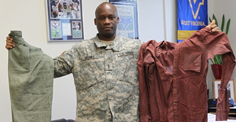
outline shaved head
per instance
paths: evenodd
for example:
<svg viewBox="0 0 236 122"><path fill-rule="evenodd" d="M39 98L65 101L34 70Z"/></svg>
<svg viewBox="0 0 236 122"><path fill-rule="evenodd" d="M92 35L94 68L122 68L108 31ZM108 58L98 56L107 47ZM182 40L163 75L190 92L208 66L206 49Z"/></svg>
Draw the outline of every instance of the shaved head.
<svg viewBox="0 0 236 122"><path fill-rule="evenodd" d="M103 8L106 7L104 8L109 8L114 9L116 16L118 16L116 7L112 4L108 2L105 2L101 3L96 9L95 14L96 18L97 16L100 12L102 7Z"/></svg>

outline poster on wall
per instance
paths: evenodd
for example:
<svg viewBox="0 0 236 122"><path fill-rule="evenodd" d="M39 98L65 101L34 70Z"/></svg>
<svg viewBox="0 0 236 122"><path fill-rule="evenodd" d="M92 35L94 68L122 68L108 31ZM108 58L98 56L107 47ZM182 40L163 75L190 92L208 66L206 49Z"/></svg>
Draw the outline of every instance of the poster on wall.
<svg viewBox="0 0 236 122"><path fill-rule="evenodd" d="M76 41L83 40L84 38L83 28L82 13L82 5L81 0L46 0L47 5L47 9L48 33L49 41Z"/></svg>
<svg viewBox="0 0 236 122"><path fill-rule="evenodd" d="M195 32L208 25L208 9L207 0L178 0L177 3L177 15L178 33L177 31L178 37L178 42L180 42L189 37Z"/></svg>
<svg viewBox="0 0 236 122"><path fill-rule="evenodd" d="M120 22L119 23L117 26L117 35L120 35L129 38L137 39L139 38L138 33L138 28L137 11L137 1L135 0L109 0L109 2L115 5L117 9Z"/></svg>

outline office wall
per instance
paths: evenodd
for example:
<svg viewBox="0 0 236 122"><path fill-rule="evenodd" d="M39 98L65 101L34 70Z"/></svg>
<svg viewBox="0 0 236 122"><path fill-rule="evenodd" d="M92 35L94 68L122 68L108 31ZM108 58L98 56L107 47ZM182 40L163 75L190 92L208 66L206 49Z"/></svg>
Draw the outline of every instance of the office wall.
<svg viewBox="0 0 236 122"><path fill-rule="evenodd" d="M164 40L172 42L176 42L176 37L177 39L176 32L177 27L176 22L176 16L177 18L176 11L176 0L138 0L138 5L139 11L138 9L139 17L139 31L140 39L145 42L152 39L157 40L155 41L159 42Z"/></svg>
<svg viewBox="0 0 236 122"><path fill-rule="evenodd" d="M76 42L47 42L47 30L46 5L45 0L22 0L24 1L0 0L4 5L0 7L1 14L0 19L0 34L0 46L0 54L1 60L0 67L0 115L1 121L7 122L11 122L11 111L9 90L8 77L8 52L5 48L5 39L11 30L21 30L23 34L23 38L30 44L34 46L39 47L47 54L52 57L56 57L62 52L72 47ZM172 41L176 38L175 30L176 28L174 20L167 20L163 18L165 14L169 14L165 17L172 17L175 12L175 0L165 1L169 4L164 4L163 0L138 0L138 7L139 35L141 40L146 41L153 39L161 41L167 38ZM52 120L61 118L74 119L76 114L76 104L75 89L72 75L68 75L63 77L54 79L53 97L52 114ZM84 31L84 35L85 39L89 38L94 37L97 32L93 19L94 19L94 13L96 6L103 2L109 0L82 0L83 14ZM163 28L166 20L173 27L169 27L167 24L168 29ZM165 13L163 11L163 10L169 10ZM169 30L167 32L163 30ZM170 7L172 8L165 8Z"/></svg>

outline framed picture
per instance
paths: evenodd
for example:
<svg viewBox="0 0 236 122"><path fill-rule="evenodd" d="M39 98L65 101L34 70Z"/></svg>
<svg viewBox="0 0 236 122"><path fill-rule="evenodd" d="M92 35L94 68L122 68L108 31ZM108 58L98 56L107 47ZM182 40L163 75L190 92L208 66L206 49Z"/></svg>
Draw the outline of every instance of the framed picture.
<svg viewBox="0 0 236 122"><path fill-rule="evenodd" d="M116 6L120 22L119 23L117 26L117 35L120 35L129 38L137 39L139 38L138 31L138 27L137 10L137 1L135 0L109 0L109 2Z"/></svg>
<svg viewBox="0 0 236 122"><path fill-rule="evenodd" d="M48 33L49 41L74 41L83 40L84 38L83 28L82 13L82 0L46 0L47 16Z"/></svg>
<svg viewBox="0 0 236 122"><path fill-rule="evenodd" d="M227 89L229 96L229 98L231 98L235 101L236 100L235 91L235 86L234 79L232 79L228 82ZM220 79L217 79L213 81L213 86L214 94L214 98L218 98L218 90L220 89L220 85L221 81Z"/></svg>

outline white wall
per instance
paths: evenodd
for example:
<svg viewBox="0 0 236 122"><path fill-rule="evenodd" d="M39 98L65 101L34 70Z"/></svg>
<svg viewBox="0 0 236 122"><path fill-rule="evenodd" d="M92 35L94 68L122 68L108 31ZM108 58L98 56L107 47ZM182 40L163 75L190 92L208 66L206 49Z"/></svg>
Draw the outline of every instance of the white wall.
<svg viewBox="0 0 236 122"><path fill-rule="evenodd" d="M146 0L138 0L138 19L139 35L141 40L145 42L152 40L160 41L164 40L164 19L162 19L163 17L163 1L161 0L148 0L151 2L147 2Z"/></svg>
<svg viewBox="0 0 236 122"><path fill-rule="evenodd" d="M46 0L22 0L19 1L3 0L0 1L5 4L0 7L1 14L0 19L0 34L0 46L0 55L1 59L0 68L0 115L1 121L7 122L11 122L11 108L9 91L8 78L8 72L7 68L8 64L8 52L5 48L5 39L11 30L21 30L23 34L23 38L30 44L34 46L39 47L47 54L52 57L55 57L65 50L69 49L75 42L47 42L47 35ZM168 39L175 38L175 34L172 38L171 34L175 33L175 26L172 30L167 24L168 30L168 35L164 31L164 21L167 19L163 19L164 10L169 10L165 13L170 14L175 11L175 7L168 9L164 7L162 0L138 0L138 8L139 16L138 14L139 28L139 35L141 40L146 41L153 39L160 41L164 40L168 36ZM76 110L76 106L75 89L72 75L68 75L61 78L54 79L53 99L52 112L52 119L58 119L62 118L73 119L75 118ZM84 35L85 39L89 38L94 37L97 32L96 28L93 21L94 17L94 13L96 6L103 2L109 0L82 0L83 14L84 31ZM171 25L176 25L174 20L167 20ZM173 6L171 5L165 4L168 6ZM168 14L166 17L170 17ZM168 2L173 3L168 0Z"/></svg>
<svg viewBox="0 0 236 122"><path fill-rule="evenodd" d="M177 37L177 30L176 32L177 28L177 1L175 0L165 0L164 6L165 5L164 11L165 15L165 40L171 42L178 42L176 41Z"/></svg>
<svg viewBox="0 0 236 122"><path fill-rule="evenodd" d="M177 29L176 18L177 17L176 12L176 0L138 0L138 10L139 16L138 14L139 30L139 35L141 40L145 42L146 42L152 39L157 41L158 42L165 40L168 41L172 42L176 42L176 38L177 38L175 29L176 30Z"/></svg>

